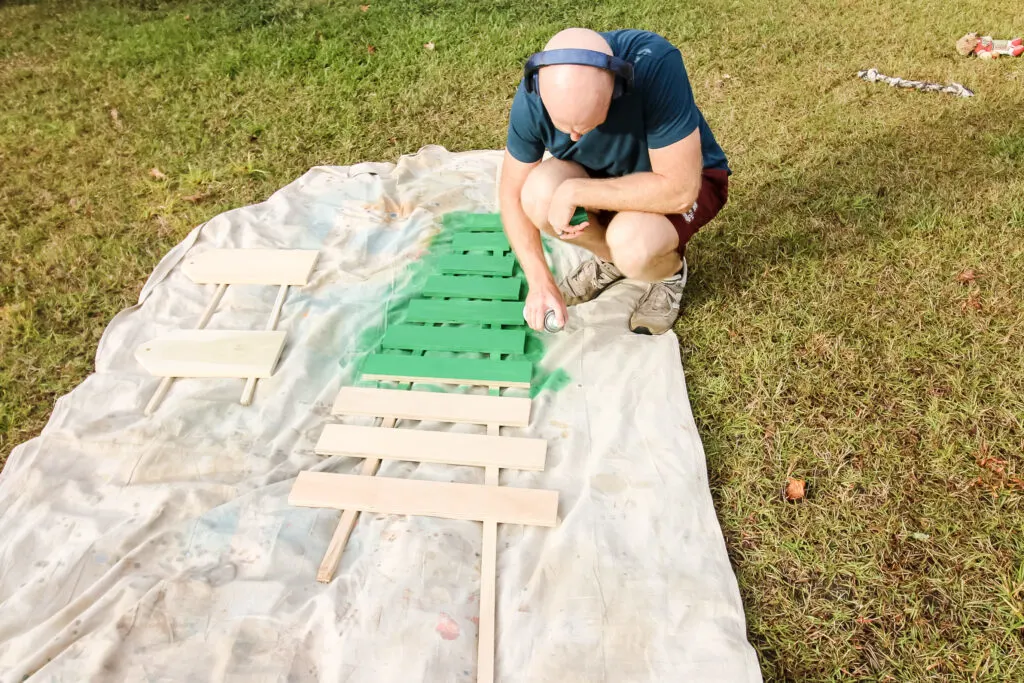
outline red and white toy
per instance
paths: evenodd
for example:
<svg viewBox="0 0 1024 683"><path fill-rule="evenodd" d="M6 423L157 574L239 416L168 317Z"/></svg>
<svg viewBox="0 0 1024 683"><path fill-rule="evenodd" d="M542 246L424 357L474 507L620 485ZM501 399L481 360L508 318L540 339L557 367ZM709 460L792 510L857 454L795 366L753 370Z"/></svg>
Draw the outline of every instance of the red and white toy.
<svg viewBox="0 0 1024 683"><path fill-rule="evenodd" d="M979 38L979 42L973 51L980 59L994 59L1001 55L1017 57L1024 53L1024 40L1017 38L1006 40L995 40L989 36Z"/></svg>
<svg viewBox="0 0 1024 683"><path fill-rule="evenodd" d="M978 37L977 33L969 33L957 41L957 50L961 55L966 56L973 54L982 59L995 59L1000 56L1010 56L1017 57L1024 53L1024 41L1021 37L1005 40L997 40L989 36Z"/></svg>

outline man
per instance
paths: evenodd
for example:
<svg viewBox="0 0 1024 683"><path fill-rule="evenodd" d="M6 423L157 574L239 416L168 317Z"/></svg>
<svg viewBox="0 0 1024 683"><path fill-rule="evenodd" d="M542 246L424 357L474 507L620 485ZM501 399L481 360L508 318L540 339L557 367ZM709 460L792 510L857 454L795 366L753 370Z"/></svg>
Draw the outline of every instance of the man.
<svg viewBox="0 0 1024 683"><path fill-rule="evenodd" d="M680 52L661 36L647 31L623 30L601 33L575 27L556 34L539 54L530 59L512 105L499 191L501 212L507 236L525 272L529 288L524 315L531 328L541 330L546 312L552 309L559 325L567 319L567 306L590 301L616 281L629 278L650 283L631 316L630 330L643 334L660 334L672 328L677 317L686 275L685 244L696 231L715 216L727 200L729 169L725 155L695 104ZM585 248L597 258L585 262L557 286L545 262L539 230ZM587 208L587 220L577 225L569 225L577 206ZM553 157L542 161L546 149Z"/></svg>

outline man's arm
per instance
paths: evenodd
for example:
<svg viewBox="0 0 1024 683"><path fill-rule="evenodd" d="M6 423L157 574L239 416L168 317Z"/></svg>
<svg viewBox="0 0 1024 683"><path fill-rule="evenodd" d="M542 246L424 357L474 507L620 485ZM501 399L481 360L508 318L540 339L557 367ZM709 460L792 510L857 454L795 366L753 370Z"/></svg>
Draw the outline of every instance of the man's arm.
<svg viewBox="0 0 1024 683"><path fill-rule="evenodd" d="M499 186L499 202L502 221L510 244L529 282L538 281L545 277L551 278L544 256L539 233L527 216L522 206L521 194L528 175L540 162L528 163L520 162L506 150L504 155Z"/></svg>
<svg viewBox="0 0 1024 683"><path fill-rule="evenodd" d="M548 310L554 310L557 324L563 326L567 319L567 310L557 285L548 267L543 251L540 233L527 216L522 206L521 194L528 175L541 162L525 163L519 161L506 150L503 162L499 190L499 205L505 232L527 279L528 291L524 308L524 318L531 328L539 331L543 329L544 317Z"/></svg>
<svg viewBox="0 0 1024 683"><path fill-rule="evenodd" d="M548 221L556 230L574 232L568 225L576 206L614 211L639 211L664 214L685 213L692 208L700 189L703 162L699 129L695 129L690 135L663 148L649 149L652 171L631 174L617 178L599 179L570 179L561 184L553 197Z"/></svg>

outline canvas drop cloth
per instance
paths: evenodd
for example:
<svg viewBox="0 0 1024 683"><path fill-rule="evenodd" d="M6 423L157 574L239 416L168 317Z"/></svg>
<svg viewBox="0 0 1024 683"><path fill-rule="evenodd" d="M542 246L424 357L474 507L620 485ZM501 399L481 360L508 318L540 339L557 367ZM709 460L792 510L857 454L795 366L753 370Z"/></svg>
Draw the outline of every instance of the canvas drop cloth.
<svg viewBox="0 0 1024 683"><path fill-rule="evenodd" d="M225 213L197 228L159 263L135 305L114 317L98 345L95 373L58 402L42 435L14 449L0 480L0 681L316 681L362 683L474 681L481 539L478 522L363 514L332 584L318 584L314 577L340 513L288 506L286 497L299 470L355 472L361 461L343 457L321 458L312 451L340 386L354 383L355 340L376 334L443 213L454 210L494 211L499 152L452 153L430 146L397 162L315 168L262 203ZM641 288L626 282L574 311L566 331L551 338L541 365L569 373L568 385L535 398L531 428L505 432L548 439L547 469L540 473L502 472L502 485L558 489L560 525L553 529L501 525L498 537L497 680L501 683L760 681L756 656L746 640L744 614L709 493L703 449L692 416L675 336L633 336L624 323ZM142 412L158 383L133 359L136 346L165 332L194 326L215 288L191 283L178 266L187 252L217 247L319 248L321 258L308 287L290 289L279 325L289 336L274 378L260 381L252 407L239 406L242 380L178 379L153 417ZM277 293L274 286L230 286L209 329L263 329ZM378 476L480 483L481 469L386 461ZM581 258L574 248L555 244L553 258L561 272Z"/></svg>

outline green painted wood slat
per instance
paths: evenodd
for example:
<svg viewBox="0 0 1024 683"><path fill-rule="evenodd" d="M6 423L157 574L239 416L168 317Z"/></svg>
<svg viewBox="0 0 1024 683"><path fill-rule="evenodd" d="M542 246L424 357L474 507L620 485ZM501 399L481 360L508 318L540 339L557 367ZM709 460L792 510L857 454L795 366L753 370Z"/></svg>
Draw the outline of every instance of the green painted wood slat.
<svg viewBox="0 0 1024 683"><path fill-rule="evenodd" d="M517 276L508 278L476 276L435 275L428 278L423 289L422 294L429 297L440 297L484 299L491 300L520 300L522 285L522 278Z"/></svg>
<svg viewBox="0 0 1024 683"><path fill-rule="evenodd" d="M399 381L430 381L468 385L486 385L520 387L529 388L533 365L527 361L453 358L388 354L375 354L368 357L362 369L362 378L366 380Z"/></svg>
<svg viewBox="0 0 1024 683"><path fill-rule="evenodd" d="M523 307L520 302L496 301L468 301L417 299L410 302L405 322L440 323L494 324L501 325L526 325L521 312Z"/></svg>
<svg viewBox="0 0 1024 683"><path fill-rule="evenodd" d="M437 263L438 270L443 274L482 275L511 276L515 265L515 259L511 254L507 255L450 254L446 254L439 257Z"/></svg>
<svg viewBox="0 0 1024 683"><path fill-rule="evenodd" d="M506 252L510 251L511 247L504 233L496 233L486 232L478 233L466 232L453 235L452 240L452 251L479 251Z"/></svg>
<svg viewBox="0 0 1024 683"><path fill-rule="evenodd" d="M503 231L500 214L494 213L480 213L453 212L445 214L442 218L442 222L445 228L454 232L494 232Z"/></svg>
<svg viewBox="0 0 1024 683"><path fill-rule="evenodd" d="M471 327L438 327L410 324L397 324L389 327L385 333L382 343L384 349L390 349L492 353L501 354L521 354L525 352L525 330L513 330L487 329Z"/></svg>

